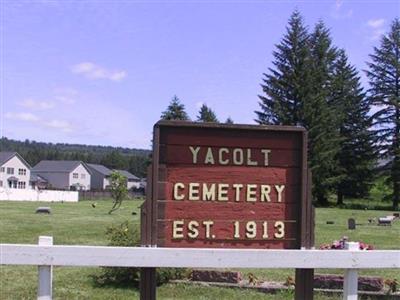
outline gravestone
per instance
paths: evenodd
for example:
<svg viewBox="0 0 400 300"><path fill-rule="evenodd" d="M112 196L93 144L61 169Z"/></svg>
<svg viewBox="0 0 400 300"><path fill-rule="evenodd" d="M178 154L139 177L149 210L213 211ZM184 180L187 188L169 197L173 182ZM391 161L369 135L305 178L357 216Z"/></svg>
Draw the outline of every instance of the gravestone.
<svg viewBox="0 0 400 300"><path fill-rule="evenodd" d="M42 213L51 214L51 208L49 207L38 207L35 212L36 213Z"/></svg>
<svg viewBox="0 0 400 300"><path fill-rule="evenodd" d="M382 217L378 218L378 225L385 226L391 226L392 224L392 218L385 217Z"/></svg>
<svg viewBox="0 0 400 300"><path fill-rule="evenodd" d="M355 230L356 228L356 224L355 219L351 218L349 218L348 221L348 229L351 230Z"/></svg>

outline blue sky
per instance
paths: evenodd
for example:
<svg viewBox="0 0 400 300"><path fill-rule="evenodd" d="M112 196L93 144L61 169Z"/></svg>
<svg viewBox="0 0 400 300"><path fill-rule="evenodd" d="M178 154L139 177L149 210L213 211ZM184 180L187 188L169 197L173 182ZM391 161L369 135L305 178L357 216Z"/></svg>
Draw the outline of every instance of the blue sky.
<svg viewBox="0 0 400 300"><path fill-rule="evenodd" d="M346 50L352 63L362 70L373 48L379 44L379 36L388 30L391 20L400 15L400 1L178 1L22 1L1 0L1 84L0 135L21 140L27 139L40 141L94 144L143 148L150 148L152 127L175 94L181 99L191 117L195 120L200 104L205 103L213 108L221 121L229 116L237 123L254 123L254 110L258 109L258 97L262 75L271 64L272 52L284 33L287 20L295 8L299 9L310 29L320 18L329 26L335 44Z"/></svg>

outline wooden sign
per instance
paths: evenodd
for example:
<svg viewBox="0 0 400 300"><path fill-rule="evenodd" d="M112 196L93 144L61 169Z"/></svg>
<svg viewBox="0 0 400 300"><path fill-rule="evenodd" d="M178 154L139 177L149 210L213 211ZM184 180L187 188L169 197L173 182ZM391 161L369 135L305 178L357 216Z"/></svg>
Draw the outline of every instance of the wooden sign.
<svg viewBox="0 0 400 300"><path fill-rule="evenodd" d="M152 165L149 170L146 200L142 208L141 223L141 242L143 246L194 248L227 248L290 249L311 248L313 244L313 213L310 194L311 178L307 169L307 133L303 127L276 126L235 125L173 121L159 121L154 128ZM295 299L313 299L313 270L297 269L296 274L296 284ZM156 276L154 268L144 268L141 274L141 300L156 299Z"/></svg>
<svg viewBox="0 0 400 300"><path fill-rule="evenodd" d="M146 236L149 244L164 247L294 249L305 245L311 234L307 232L306 215L310 205L307 199L307 144L305 131L302 127L234 125L169 121L160 121L155 125L152 173L152 191L146 204L147 219Z"/></svg>

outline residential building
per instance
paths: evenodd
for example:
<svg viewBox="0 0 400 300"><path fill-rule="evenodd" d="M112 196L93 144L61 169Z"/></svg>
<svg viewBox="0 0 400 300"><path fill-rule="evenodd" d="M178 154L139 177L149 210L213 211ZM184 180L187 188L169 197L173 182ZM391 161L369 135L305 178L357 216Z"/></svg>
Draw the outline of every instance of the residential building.
<svg viewBox="0 0 400 300"><path fill-rule="evenodd" d="M113 170L121 174L127 178L127 188L128 190L132 189L136 189L140 188L140 178L137 177L129 172L125 170Z"/></svg>
<svg viewBox="0 0 400 300"><path fill-rule="evenodd" d="M0 152L0 188L28 189L30 181L30 172L31 166L16 152Z"/></svg>
<svg viewBox="0 0 400 300"><path fill-rule="evenodd" d="M110 186L110 182L109 178L112 172L112 170L111 170L106 167L102 165L96 164L87 164L87 165L91 172L91 189L100 190L104 190L108 188Z"/></svg>
<svg viewBox="0 0 400 300"><path fill-rule="evenodd" d="M32 174L31 172L30 183L32 188L37 190L41 190L46 189L50 186L49 185L48 181L44 178L37 174Z"/></svg>
<svg viewBox="0 0 400 300"><path fill-rule="evenodd" d="M91 171L84 162L78 161L73 161L57 160L53 161L47 160L43 160L36 165L31 170L32 174L37 175L44 179L48 182L48 187L52 188L68 190L90 190L91 182Z"/></svg>

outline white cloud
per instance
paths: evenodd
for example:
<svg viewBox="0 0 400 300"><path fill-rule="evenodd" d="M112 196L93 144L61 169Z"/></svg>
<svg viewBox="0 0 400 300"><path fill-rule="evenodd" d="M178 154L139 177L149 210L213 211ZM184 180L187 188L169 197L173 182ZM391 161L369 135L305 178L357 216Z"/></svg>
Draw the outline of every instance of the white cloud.
<svg viewBox="0 0 400 300"><path fill-rule="evenodd" d="M66 121L53 119L53 120L43 122L42 125L44 125L46 127L57 129L59 129L65 132L70 132L72 131L72 127L70 123Z"/></svg>
<svg viewBox="0 0 400 300"><path fill-rule="evenodd" d="M45 120L36 115L29 112L8 112L5 114L5 118L11 120L21 121L26 122L31 122L36 124L38 124L34 126L43 126L49 128L58 129L64 132L70 132L72 131L72 127L70 123L68 121L62 120L52 119L54 120Z"/></svg>
<svg viewBox="0 0 400 300"><path fill-rule="evenodd" d="M332 9L331 14L331 16L335 19L343 19L352 17L353 13L353 10L351 9L347 9L343 8L343 0L336 0L335 4Z"/></svg>
<svg viewBox="0 0 400 300"><path fill-rule="evenodd" d="M58 88L54 90L55 97L54 95L54 97L57 101L62 102L60 103L71 105L76 103L76 98L78 94L78 91L74 89L70 88Z"/></svg>
<svg viewBox="0 0 400 300"><path fill-rule="evenodd" d="M31 98L29 98L24 100L19 103L20 106L34 110L46 110L54 108L55 104L53 102L49 101L38 101Z"/></svg>
<svg viewBox="0 0 400 300"><path fill-rule="evenodd" d="M340 9L342 7L343 3L343 1L341 0L336 0L335 5L336 9Z"/></svg>
<svg viewBox="0 0 400 300"><path fill-rule="evenodd" d="M71 105L77 102L76 101L74 98L66 96L55 96L55 99L65 104L67 104Z"/></svg>
<svg viewBox="0 0 400 300"><path fill-rule="evenodd" d="M11 120L15 120L29 122L37 122L41 119L39 117L31 113L27 112L19 112L15 113L11 112L7 112L5 115L6 118Z"/></svg>
<svg viewBox="0 0 400 300"><path fill-rule="evenodd" d="M123 70L110 70L90 62L82 62L71 67L71 71L74 73L78 74L82 74L84 76L89 79L108 79L114 81L119 81L125 78L127 74L127 72Z"/></svg>
<svg viewBox="0 0 400 300"><path fill-rule="evenodd" d="M385 19L381 18L377 19L372 19L368 20L367 25L368 27L372 29L372 31L370 37L372 40L376 40L380 38L385 32L384 26L385 24Z"/></svg>
<svg viewBox="0 0 400 300"><path fill-rule="evenodd" d="M367 22L367 25L372 28L379 28L383 26L385 22L386 21L382 18L378 19L372 19Z"/></svg>

